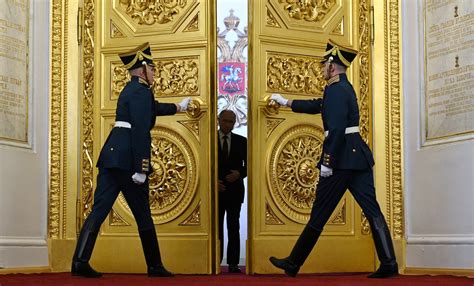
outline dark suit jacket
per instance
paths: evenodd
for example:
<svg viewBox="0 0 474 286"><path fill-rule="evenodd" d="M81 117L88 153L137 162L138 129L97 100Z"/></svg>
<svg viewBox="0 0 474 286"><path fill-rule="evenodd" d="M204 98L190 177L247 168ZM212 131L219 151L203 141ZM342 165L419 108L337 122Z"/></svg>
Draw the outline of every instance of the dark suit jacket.
<svg viewBox="0 0 474 286"><path fill-rule="evenodd" d="M242 203L244 199L245 189L243 180L247 175L247 138L231 132L231 142L230 146L229 157L227 161L224 160L222 148L220 143L220 139L218 139L218 179L223 181L226 187L226 191L219 193L219 196L223 196L227 199L234 200ZM238 170L241 176L238 180L232 183L225 182L225 176L229 174L231 170Z"/></svg>
<svg viewBox="0 0 474 286"><path fill-rule="evenodd" d="M324 92L323 98L308 100L294 100L291 107L293 111L297 112L314 114L321 113L324 127L324 130L329 132L328 136L324 138L322 154L318 167L322 164L330 168L337 169L347 169L362 170L371 168L374 164L374 160L371 152L368 146L358 133L344 134L347 127L359 126L359 112L356 94L345 73L343 73L329 80Z"/></svg>
<svg viewBox="0 0 474 286"><path fill-rule="evenodd" d="M176 114L176 104L162 103L154 100L154 96L147 83L137 77L133 76L131 80L124 88L120 94L118 99L116 111L116 121L125 121L131 124L132 128L114 127L110 133L102 149L97 163L97 167L108 168L116 168L141 173L151 173L151 137L150 130L154 127L156 116Z"/></svg>

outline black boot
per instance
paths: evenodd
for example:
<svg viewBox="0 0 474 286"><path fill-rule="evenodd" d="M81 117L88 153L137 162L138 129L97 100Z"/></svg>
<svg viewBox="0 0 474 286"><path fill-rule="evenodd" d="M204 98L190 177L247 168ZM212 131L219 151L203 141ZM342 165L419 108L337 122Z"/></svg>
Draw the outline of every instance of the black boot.
<svg viewBox="0 0 474 286"><path fill-rule="evenodd" d="M71 274L74 276L81 276L89 278L97 278L102 276L102 274L94 270L88 263L92 254L92 253L98 233L87 230L83 228L78 239L75 252L73 257L71 269Z"/></svg>
<svg viewBox="0 0 474 286"><path fill-rule="evenodd" d="M394 276L398 275L398 265L396 261L393 244L388 227L383 216L382 216L371 219L368 220L371 226L374 242L377 253L379 259L381 264L377 271L373 273L368 276L370 278L385 278Z"/></svg>
<svg viewBox="0 0 474 286"><path fill-rule="evenodd" d="M147 265L147 270L148 276L153 277L171 277L175 275L164 268L162 263L161 258L158 241L156 235L155 229L151 227L151 229L139 231L139 233Z"/></svg>
<svg viewBox="0 0 474 286"><path fill-rule="evenodd" d="M292 277L296 276L300 268L303 264L311 252L319 237L321 233L321 231L313 229L307 224L296 243L291 253L288 257L280 259L274 257L270 257L270 262L276 267L285 270L286 274Z"/></svg>

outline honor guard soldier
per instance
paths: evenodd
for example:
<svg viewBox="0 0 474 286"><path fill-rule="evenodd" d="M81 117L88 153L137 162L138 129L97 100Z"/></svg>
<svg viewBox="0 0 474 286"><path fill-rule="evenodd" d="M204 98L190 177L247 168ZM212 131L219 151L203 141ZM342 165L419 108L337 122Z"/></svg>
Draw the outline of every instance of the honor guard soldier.
<svg viewBox="0 0 474 286"><path fill-rule="evenodd" d="M149 44L146 43L131 51L119 55L126 69L130 72L131 78L119 95L116 110L115 126L111 131L101 151L97 164L99 171L92 210L81 229L72 261L71 271L72 275L88 277L100 277L101 274L88 265L101 224L109 213L118 195L122 192L136 220L144 254L146 260L148 276L174 276L174 274L166 270L162 263L159 246L149 204L149 183L147 177L151 172L151 136L150 131L155 125L156 116L172 115L178 112L187 110L190 98L183 99L179 104L169 103L160 103L155 100L151 87L154 80L155 68Z"/></svg>
<svg viewBox="0 0 474 286"><path fill-rule="evenodd" d="M350 191L362 209L370 224L376 250L381 264L377 271L367 277L372 278L384 278L397 275L398 269L391 237L384 217L376 200L372 168L375 163L371 151L359 134L359 112L356 95L353 87L347 78L346 70L357 55L356 51L345 48L329 40L322 63L324 75L327 82L322 98L307 100L289 100L278 94L273 94L270 99L276 101L279 105L291 107L292 111L301 113L316 114L321 113L325 134L321 156L318 166L320 170L320 178L316 188L316 197L312 207L310 218L288 257L280 259L270 256L270 262L275 266L284 270L287 275L295 277L315 245L326 223L347 189Z"/></svg>

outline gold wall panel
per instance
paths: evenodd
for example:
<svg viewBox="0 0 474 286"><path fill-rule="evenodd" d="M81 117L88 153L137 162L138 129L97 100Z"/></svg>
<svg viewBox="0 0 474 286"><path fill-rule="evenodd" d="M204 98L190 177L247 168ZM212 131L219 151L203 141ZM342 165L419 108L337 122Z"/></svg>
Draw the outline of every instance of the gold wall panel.
<svg viewBox="0 0 474 286"><path fill-rule="evenodd" d="M154 0L137 1L133 0L119 0L119 5L129 17L131 17L134 21L140 25L145 25L164 24L172 21L176 21L186 8L193 1L181 0L164 1Z"/></svg>
<svg viewBox="0 0 474 286"><path fill-rule="evenodd" d="M278 53L269 53L267 56L267 93L275 92L296 94L309 95L321 97L325 83L320 63L321 58L310 57L306 57L299 55L294 55Z"/></svg>
<svg viewBox="0 0 474 286"><path fill-rule="evenodd" d="M267 98L273 93L281 93L289 99L321 98L325 85L320 63L328 38L360 51L360 56L347 71L348 77L354 86L359 100L361 134L369 143L372 129L369 50L370 46L369 2L364 0L342 1L287 1L267 0L255 5L252 12L253 24L249 30L254 32L250 40L251 62L249 73L251 93L255 95L250 102L251 109L249 142L251 147L250 154L252 165L249 174L251 214L253 218L249 244L251 248L249 268L250 273L274 273L278 271L266 261L269 255L286 256L291 249L293 243L288 243L288 237L299 236L303 224L308 221L315 195L315 189L319 176L319 171L316 167L320 154L324 137L321 116L293 113L287 108L268 105ZM369 271L376 267L370 254L375 254L371 238L362 234L364 223L362 212L348 191L331 216L323 233L322 243L318 247L318 253L328 253L336 243L350 239L360 242L360 246L352 245L346 254L337 252L338 259L317 259L318 254L311 254L302 272L327 271L339 271L340 259L356 261L351 256L367 258L345 266L345 270ZM256 179L263 175L261 170L265 171L266 182ZM271 220L276 216L283 224L276 224ZM265 245L267 249L259 249L257 245Z"/></svg>

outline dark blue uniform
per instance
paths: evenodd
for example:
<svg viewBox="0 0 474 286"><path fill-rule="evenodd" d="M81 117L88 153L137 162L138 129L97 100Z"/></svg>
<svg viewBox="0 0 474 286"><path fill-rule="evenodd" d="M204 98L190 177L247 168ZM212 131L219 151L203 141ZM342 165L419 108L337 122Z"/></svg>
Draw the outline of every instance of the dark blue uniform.
<svg viewBox="0 0 474 286"><path fill-rule="evenodd" d="M121 190L137 222L139 230L149 229L154 227L149 206L148 181L140 185L134 183L131 177L135 172L148 174L152 171L150 166L151 146L151 137L150 130L154 127L156 116L165 115L172 115L176 113L176 104L160 103L156 101L147 83L137 77L132 77L131 81L127 84L120 94L117 105L116 114L116 121L129 122L132 128L114 127L110 133L101 151L97 165L99 172L92 211L85 222L83 228L87 228L92 231L97 231L111 209Z"/></svg>
<svg viewBox="0 0 474 286"><path fill-rule="evenodd" d="M359 127L359 111L355 91L344 73L331 78L328 82L322 99L306 100L294 100L291 107L294 112L308 113L313 114L321 113L324 129L327 135L324 140L322 154L318 166L322 164L333 169L333 175L328 177L320 177L316 192L316 199L313 206L310 220L308 224L317 230L321 231L347 189L349 189L361 207L368 218L383 216L376 200L372 171L374 161L371 151L361 137L359 132L355 132L346 134L346 129L352 127Z"/></svg>
<svg viewBox="0 0 474 286"><path fill-rule="evenodd" d="M88 264L90 259L100 227L110 211L118 195L122 192L130 208L137 223L143 250L148 269L148 276L174 276L162 264L159 246L149 204L149 183L147 176L151 171L151 130L154 126L156 116L163 115L171 115L177 113L177 105L171 104L157 103L150 88L150 82L154 77L155 67L149 43L145 43L132 50L118 55L125 67L133 76L121 92L118 99L116 110L115 126L110 133L101 151L97 164L99 171L92 209L81 229L72 261L71 270L72 275L95 278L103 275L95 270Z"/></svg>
<svg viewBox="0 0 474 286"><path fill-rule="evenodd" d="M326 223L347 189L351 192L365 214L370 224L375 245L381 265L378 270L368 277L373 278L384 278L393 276L398 274L398 267L395 257L393 245L384 217L376 200L372 168L374 161L371 151L359 134L359 113L356 94L345 73L341 73L334 65L347 68L357 55L356 51L340 46L329 39L324 56L324 70L325 76L333 75L328 81L322 99L308 100L293 100L291 107L293 111L297 112L315 114L321 113L325 132L322 154L318 166L321 170L326 166L325 176L320 176L316 191L316 196L312 209L309 221L298 239L289 256L281 259L274 257L270 257L270 262L275 266L285 270L285 273L291 276L296 276L299 270L315 245Z"/></svg>

